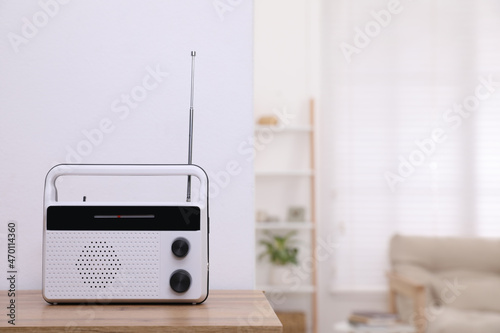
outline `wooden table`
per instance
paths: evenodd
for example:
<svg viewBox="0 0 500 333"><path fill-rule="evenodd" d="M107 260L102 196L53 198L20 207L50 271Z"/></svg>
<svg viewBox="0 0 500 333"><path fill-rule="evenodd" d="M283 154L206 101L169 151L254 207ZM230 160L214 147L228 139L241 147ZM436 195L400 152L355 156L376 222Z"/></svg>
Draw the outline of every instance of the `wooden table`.
<svg viewBox="0 0 500 333"><path fill-rule="evenodd" d="M4 331L3 327L9 327L9 331L16 332L83 332L122 332L126 333L171 332L239 332L243 333L258 332L267 333L282 332L282 326L262 291L240 290L231 290L223 291L215 290L210 292L209 297L206 302L200 305L89 305L85 304L77 305L51 305L45 302L41 295L41 291L17 291L15 299L16 309L15 327L8 323L7 310L9 299L5 290L0 292L0 331Z"/></svg>

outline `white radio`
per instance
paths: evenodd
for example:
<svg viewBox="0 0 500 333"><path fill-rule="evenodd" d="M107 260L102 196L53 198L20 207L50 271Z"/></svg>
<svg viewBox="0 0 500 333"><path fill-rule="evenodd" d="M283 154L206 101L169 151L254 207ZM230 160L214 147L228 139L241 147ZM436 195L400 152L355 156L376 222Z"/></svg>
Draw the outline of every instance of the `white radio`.
<svg viewBox="0 0 500 333"><path fill-rule="evenodd" d="M189 141L189 164L179 165L103 165L65 164L56 166L49 171L45 181L44 205L43 272L43 298L51 303L73 303L86 302L109 303L202 303L208 296L208 284L209 260L208 251L209 222L208 177L202 168L192 164L193 74L192 73ZM58 201L56 181L60 176L187 176L187 198L185 202L116 202ZM199 192L196 203L191 200L191 177L198 178ZM194 73L194 52L192 52L192 72Z"/></svg>

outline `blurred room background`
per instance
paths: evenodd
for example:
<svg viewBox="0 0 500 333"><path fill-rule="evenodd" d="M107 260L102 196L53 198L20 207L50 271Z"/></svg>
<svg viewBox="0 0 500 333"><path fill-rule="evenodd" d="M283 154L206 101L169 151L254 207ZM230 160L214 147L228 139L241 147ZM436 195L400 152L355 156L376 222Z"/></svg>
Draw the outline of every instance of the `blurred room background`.
<svg viewBox="0 0 500 333"><path fill-rule="evenodd" d="M291 233L297 243L299 263L280 283L270 283L272 264L264 259L256 259L256 284L275 296L276 310L303 313L309 332L334 332L334 325L344 320L355 310L388 311L389 242L393 234L458 237L500 237L500 92L500 3L496 1L444 0L369 0L254 0L254 104L256 125L255 146L257 255L265 250L263 242L273 234L284 235ZM289 215L295 212L302 217L302 225L297 225ZM310 113L313 108L314 120L310 124Z"/></svg>

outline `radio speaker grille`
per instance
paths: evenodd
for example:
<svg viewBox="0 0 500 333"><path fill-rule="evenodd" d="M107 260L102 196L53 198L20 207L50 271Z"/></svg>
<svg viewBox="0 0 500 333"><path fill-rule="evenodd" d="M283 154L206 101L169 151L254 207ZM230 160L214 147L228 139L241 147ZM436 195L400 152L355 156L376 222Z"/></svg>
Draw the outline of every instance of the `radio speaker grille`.
<svg viewBox="0 0 500 333"><path fill-rule="evenodd" d="M91 241L89 245L85 246L75 264L84 284L88 284L90 288L105 288L113 282L118 274L121 265L120 260L114 249L113 245L109 245L107 241Z"/></svg>
<svg viewBox="0 0 500 333"><path fill-rule="evenodd" d="M46 233L45 284L45 293L48 297L56 299L87 298L120 298L124 299L143 298L158 298L159 284L160 236L159 232L131 232L121 231L117 232L79 231L52 231Z"/></svg>

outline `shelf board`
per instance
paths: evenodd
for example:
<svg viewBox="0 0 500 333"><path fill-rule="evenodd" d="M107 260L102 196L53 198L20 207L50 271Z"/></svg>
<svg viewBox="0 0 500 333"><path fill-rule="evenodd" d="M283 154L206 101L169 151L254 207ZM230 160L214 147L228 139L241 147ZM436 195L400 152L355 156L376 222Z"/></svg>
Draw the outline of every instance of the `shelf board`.
<svg viewBox="0 0 500 333"><path fill-rule="evenodd" d="M281 126L267 125L255 125L255 130L256 132L268 129L272 130L274 133L287 132L305 132L307 133L312 131L312 127L308 125L294 125L282 127Z"/></svg>
<svg viewBox="0 0 500 333"><path fill-rule="evenodd" d="M277 293L275 292L284 293L314 293L315 291L315 287L311 285L297 286L289 286L269 285L257 285L255 289L260 290L262 290L269 293Z"/></svg>
<svg viewBox="0 0 500 333"><path fill-rule="evenodd" d="M315 173L311 170L263 170L261 171L255 171L255 175L258 176L311 176Z"/></svg>
<svg viewBox="0 0 500 333"><path fill-rule="evenodd" d="M314 228L314 224L310 222L292 222L287 221L283 222L256 222L256 229L263 230L282 230L280 229L289 230L309 230Z"/></svg>

